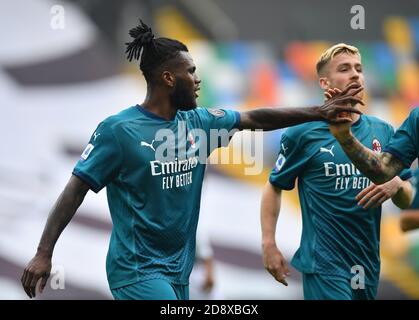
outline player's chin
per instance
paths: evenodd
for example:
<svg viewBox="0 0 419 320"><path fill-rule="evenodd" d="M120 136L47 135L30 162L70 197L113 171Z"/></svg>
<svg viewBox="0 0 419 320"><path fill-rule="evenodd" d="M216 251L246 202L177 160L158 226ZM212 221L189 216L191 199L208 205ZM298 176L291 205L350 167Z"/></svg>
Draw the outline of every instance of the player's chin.
<svg viewBox="0 0 419 320"><path fill-rule="evenodd" d="M183 104L179 109L183 111L186 111L191 110L197 108L197 103L195 98L194 101L191 101Z"/></svg>

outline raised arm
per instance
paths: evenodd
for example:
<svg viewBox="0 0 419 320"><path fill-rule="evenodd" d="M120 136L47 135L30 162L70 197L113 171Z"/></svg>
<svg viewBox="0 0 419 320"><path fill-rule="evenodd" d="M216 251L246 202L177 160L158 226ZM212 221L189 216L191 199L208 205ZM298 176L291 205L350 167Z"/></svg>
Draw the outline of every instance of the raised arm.
<svg viewBox="0 0 419 320"><path fill-rule="evenodd" d="M403 163L397 158L391 154L386 152L380 153L375 152L362 145L352 133L348 124L344 123L345 124L330 124L329 127L331 132L338 141L347 155L358 169L373 182L377 184L381 184L390 180L400 173L400 172L404 167Z"/></svg>
<svg viewBox="0 0 419 320"><path fill-rule="evenodd" d="M263 191L261 205L261 218L262 238L263 262L266 270L279 282L280 282L286 286L289 286L285 278L289 273L288 265L282 254L277 247L275 238L277 222L281 205L281 195L282 191L280 189L276 188L269 182L267 182Z"/></svg>
<svg viewBox="0 0 419 320"><path fill-rule="evenodd" d="M319 121L323 120L328 122L339 123L343 123L352 121L349 114L345 117L342 116L338 118L337 115L343 112L356 113L360 114L361 112L358 108L349 106L359 103L364 104L361 100L354 96L364 88L360 87L355 89L354 86L350 86L327 101L321 106L294 108L264 108L243 112L241 114L241 119L239 129L252 129L250 130L261 129L267 131L274 130L291 126L310 121ZM339 104L349 104L347 105L337 105ZM351 89L355 90L349 93Z"/></svg>
<svg viewBox="0 0 419 320"><path fill-rule="evenodd" d="M85 196L90 187L77 177L73 175L70 179L65 188L57 200L50 213L45 226L36 254L28 264L23 273L21 280L24 290L30 298L36 297L36 285L41 278L40 290L41 294L45 286L51 270L51 261L54 247L61 233L73 217L76 211L83 201Z"/></svg>

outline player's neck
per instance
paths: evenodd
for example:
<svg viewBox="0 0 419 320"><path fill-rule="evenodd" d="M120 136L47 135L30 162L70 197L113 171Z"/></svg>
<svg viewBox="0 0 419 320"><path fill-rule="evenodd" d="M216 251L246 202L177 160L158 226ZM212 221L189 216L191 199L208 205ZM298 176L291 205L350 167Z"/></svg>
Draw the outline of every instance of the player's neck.
<svg viewBox="0 0 419 320"><path fill-rule="evenodd" d="M142 107L154 114L169 121L173 120L176 116L177 110L172 106L168 97L161 93L153 92L152 93L148 90L146 98L142 104Z"/></svg>

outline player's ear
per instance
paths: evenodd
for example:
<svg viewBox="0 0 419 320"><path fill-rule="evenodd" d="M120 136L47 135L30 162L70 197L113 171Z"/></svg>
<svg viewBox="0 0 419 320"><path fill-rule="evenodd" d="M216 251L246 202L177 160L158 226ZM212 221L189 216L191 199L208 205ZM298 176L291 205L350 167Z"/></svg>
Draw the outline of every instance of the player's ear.
<svg viewBox="0 0 419 320"><path fill-rule="evenodd" d="M170 88L174 88L176 80L174 74L169 71L163 71L162 75L162 79L165 85L166 85Z"/></svg>
<svg viewBox="0 0 419 320"><path fill-rule="evenodd" d="M330 87L330 83L328 79L326 78L328 77L320 77L319 80L319 84L322 90L328 90Z"/></svg>

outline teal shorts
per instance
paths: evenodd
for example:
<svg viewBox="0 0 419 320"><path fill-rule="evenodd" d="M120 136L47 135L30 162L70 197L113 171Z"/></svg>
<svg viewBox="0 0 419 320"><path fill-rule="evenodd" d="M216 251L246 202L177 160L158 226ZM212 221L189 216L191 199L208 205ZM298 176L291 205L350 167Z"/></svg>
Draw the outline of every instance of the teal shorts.
<svg viewBox="0 0 419 320"><path fill-rule="evenodd" d="M189 300L189 285L181 285L173 284L166 280L160 279L153 279L151 280L141 281L122 287L111 290L113 297L117 300Z"/></svg>
<svg viewBox="0 0 419 320"><path fill-rule="evenodd" d="M351 286L351 280L339 277L333 277L316 274L311 274L303 273L303 281L304 299L307 300L375 300L378 285L370 286L365 284L364 288L353 289Z"/></svg>

